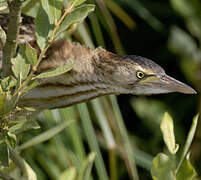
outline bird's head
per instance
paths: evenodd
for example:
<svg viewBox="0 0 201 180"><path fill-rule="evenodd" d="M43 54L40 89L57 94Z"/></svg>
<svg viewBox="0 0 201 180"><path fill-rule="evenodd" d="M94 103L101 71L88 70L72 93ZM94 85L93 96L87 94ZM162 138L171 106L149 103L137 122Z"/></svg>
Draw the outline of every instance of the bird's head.
<svg viewBox="0 0 201 180"><path fill-rule="evenodd" d="M113 73L109 73L114 77L112 79L113 83L118 85L118 87L120 87L125 90L125 93L129 93L137 95L146 95L166 93L174 92L178 92L188 94L196 94L196 91L194 89L187 85L167 75L162 67L150 60L142 57L133 55L128 55L130 56L125 56L119 61L118 62L116 66L114 65L113 69Z"/></svg>

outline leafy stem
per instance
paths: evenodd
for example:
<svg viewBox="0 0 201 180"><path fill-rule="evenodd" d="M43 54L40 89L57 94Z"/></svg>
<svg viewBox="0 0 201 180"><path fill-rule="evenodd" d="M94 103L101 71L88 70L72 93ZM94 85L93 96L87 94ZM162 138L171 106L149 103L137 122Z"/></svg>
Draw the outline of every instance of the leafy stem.
<svg viewBox="0 0 201 180"><path fill-rule="evenodd" d="M16 0L14 1L8 2L9 12L10 10L9 17L8 30L7 35L7 39L4 47L3 48L3 53L2 72L2 76L9 76L7 75L11 74L11 58L13 58L16 52L17 44L17 39L19 32L21 20L21 15L22 1L20 0Z"/></svg>
<svg viewBox="0 0 201 180"><path fill-rule="evenodd" d="M20 92L29 82L34 76L34 74L37 70L38 65L39 65L43 58L46 52L53 42L54 42L55 38L55 34L59 26L63 21L66 16L71 12L72 8L72 6L70 6L66 8L64 13L58 22L55 23L55 26L52 33L50 37L50 39L43 50L41 52L38 59L36 64L32 69L31 73L29 75L26 79L16 91L14 94L14 96Z"/></svg>
<svg viewBox="0 0 201 180"><path fill-rule="evenodd" d="M68 6L65 10L64 14L62 16L59 21L56 22L55 25L54 29L51 36L49 41L50 43L53 42L54 38L55 38L55 34L59 26L63 21L66 16L71 12L72 8L72 6Z"/></svg>

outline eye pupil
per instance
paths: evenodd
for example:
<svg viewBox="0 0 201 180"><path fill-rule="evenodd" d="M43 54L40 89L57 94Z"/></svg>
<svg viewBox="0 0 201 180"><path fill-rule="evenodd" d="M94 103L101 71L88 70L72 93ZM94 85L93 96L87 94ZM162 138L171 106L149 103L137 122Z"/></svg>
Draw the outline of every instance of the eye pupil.
<svg viewBox="0 0 201 180"><path fill-rule="evenodd" d="M143 74L141 72L138 74L140 78L141 76L142 78Z"/></svg>
<svg viewBox="0 0 201 180"><path fill-rule="evenodd" d="M137 72L137 77L141 79L142 78L144 77L144 73L142 72Z"/></svg>

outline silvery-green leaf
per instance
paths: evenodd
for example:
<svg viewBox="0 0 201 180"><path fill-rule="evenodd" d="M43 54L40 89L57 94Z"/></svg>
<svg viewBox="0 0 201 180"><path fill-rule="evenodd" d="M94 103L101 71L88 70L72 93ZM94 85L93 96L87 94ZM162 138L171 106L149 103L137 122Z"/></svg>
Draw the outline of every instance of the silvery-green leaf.
<svg viewBox="0 0 201 180"><path fill-rule="evenodd" d="M25 79L27 76L30 70L30 65L26 58L25 52L25 48L26 49L24 45L20 45L19 50L19 52L16 58L12 58L11 60L12 64L12 70L15 76L18 78L21 76L22 79Z"/></svg>
<svg viewBox="0 0 201 180"><path fill-rule="evenodd" d="M23 162L25 166L25 170L27 175L26 176L24 179L29 180L38 180L37 177L36 173L34 171L28 163L24 160L23 161Z"/></svg>
<svg viewBox="0 0 201 180"><path fill-rule="evenodd" d="M194 137L197 125L198 124L199 114L198 114L196 115L195 115L193 119L192 124L187 137L186 144L185 144L183 152L184 156L186 156L186 155L189 150L191 144L193 140L193 136Z"/></svg>
<svg viewBox="0 0 201 180"><path fill-rule="evenodd" d="M95 7L95 6L91 4L86 4L88 5L84 5L75 9L65 17L65 18L61 24L56 32L56 37L61 33L69 28L69 26L75 23L77 23L84 20L90 12L94 11Z"/></svg>
<svg viewBox="0 0 201 180"><path fill-rule="evenodd" d="M59 180L68 180L66 179L71 180L76 180L76 171L75 167L71 167L62 172L60 176L59 175Z"/></svg>
<svg viewBox="0 0 201 180"><path fill-rule="evenodd" d="M23 107L24 110L33 112L37 110L31 107Z"/></svg>
<svg viewBox="0 0 201 180"><path fill-rule="evenodd" d="M167 155L163 153L159 153L156 157L155 156L152 162L151 173L153 179L156 180L174 180L174 170L173 172L174 166L174 161L170 159Z"/></svg>
<svg viewBox="0 0 201 180"><path fill-rule="evenodd" d="M178 165L177 170L179 169L182 164L182 163L186 156L190 148L190 146L193 140L193 138L195 134L196 129L198 122L199 114L198 114L194 116L193 121L191 125L191 127L189 131L185 145L183 149L183 151L180 159Z"/></svg>
<svg viewBox="0 0 201 180"><path fill-rule="evenodd" d="M24 120L15 125L10 127L9 130L9 132L13 134L17 134L21 133L30 129L39 129L40 127L38 123L36 121L32 120Z"/></svg>
<svg viewBox="0 0 201 180"><path fill-rule="evenodd" d="M36 18L38 10L39 10L39 6L40 2L39 0L27 0L23 2L22 7L22 13L28 16L30 16L34 18Z"/></svg>
<svg viewBox="0 0 201 180"><path fill-rule="evenodd" d="M3 79L2 79L0 83L1 83L1 86L4 91L8 90L16 85L17 82L15 78L11 76L9 76L7 77Z"/></svg>
<svg viewBox="0 0 201 180"><path fill-rule="evenodd" d="M75 7L80 5L86 1L87 0L71 0L71 2L70 2L72 5L72 7Z"/></svg>
<svg viewBox="0 0 201 180"><path fill-rule="evenodd" d="M28 43L26 43L25 53L26 55L27 60L31 63L29 64L36 65L37 61L37 54L35 49L31 47L32 46Z"/></svg>
<svg viewBox="0 0 201 180"><path fill-rule="evenodd" d="M19 150L21 150L35 145L45 141L49 139L54 136L60 132L65 128L74 122L75 121L66 121L56 126L51 129L46 131L35 137L34 137L28 141L24 143L20 146L19 145Z"/></svg>
<svg viewBox="0 0 201 180"><path fill-rule="evenodd" d="M95 159L96 154L95 152L91 152L84 161L82 165L81 169L78 176L78 180L82 180L89 179L89 178L93 164L93 163Z"/></svg>
<svg viewBox="0 0 201 180"><path fill-rule="evenodd" d="M48 41L48 39L50 36L52 30L54 26L54 19L51 13L49 5L48 0L41 0L40 6L35 20L35 25L36 37L37 43L42 51L45 47Z"/></svg>
<svg viewBox="0 0 201 180"><path fill-rule="evenodd" d="M163 136L164 141L167 146L168 149L170 153L174 155L177 151L179 147L177 144L175 144L174 128L173 121L172 117L166 112L163 117L160 128L161 128L161 129Z"/></svg>
<svg viewBox="0 0 201 180"><path fill-rule="evenodd" d="M63 5L62 1L64 0L49 0L49 2L50 10L54 20L54 22L57 22L59 19L61 15L61 10Z"/></svg>
<svg viewBox="0 0 201 180"><path fill-rule="evenodd" d="M22 13L28 16L30 16L34 18L36 18L38 10L39 10L39 6L40 2L39 0L27 0L23 2L22 7Z"/></svg>
<svg viewBox="0 0 201 180"><path fill-rule="evenodd" d="M176 180L185 180L183 179L188 180L194 180L196 178L197 174L194 168L190 162L189 160L185 159L185 160L182 164L178 172L177 171Z"/></svg>
<svg viewBox="0 0 201 180"><path fill-rule="evenodd" d="M17 147L16 146L16 143L17 139L15 135L16 134L13 134L9 132L8 132L6 137L6 141L9 146L13 148Z"/></svg>
<svg viewBox="0 0 201 180"><path fill-rule="evenodd" d="M7 90L8 84L9 86L9 81L10 77L9 76L1 80L1 86L4 91Z"/></svg>
<svg viewBox="0 0 201 180"><path fill-rule="evenodd" d="M69 60L64 66L60 66L56 68L42 73L36 76L35 78L46 78L60 75L67 72L68 71L72 69L73 65L73 61L71 60Z"/></svg>
<svg viewBox="0 0 201 180"><path fill-rule="evenodd" d="M12 96L8 93L6 93L5 99L4 104L5 102L4 107L5 107L4 110L4 115L9 115L9 114L15 107L17 103L19 96L19 95Z"/></svg>

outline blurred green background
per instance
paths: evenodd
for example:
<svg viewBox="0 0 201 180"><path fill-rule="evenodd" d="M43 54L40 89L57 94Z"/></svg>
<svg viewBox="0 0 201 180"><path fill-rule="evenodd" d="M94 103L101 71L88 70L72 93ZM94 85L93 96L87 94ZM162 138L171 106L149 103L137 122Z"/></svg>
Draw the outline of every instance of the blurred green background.
<svg viewBox="0 0 201 180"><path fill-rule="evenodd" d="M27 161L35 171L39 179L57 179L70 167L80 168L87 154L91 151L98 151L92 173L93 179L108 179L108 173L112 180L118 179L123 180L133 179L136 174L136 169L133 164L134 160L137 166L139 179L146 180L151 179L150 170L152 158L158 153L166 150L160 130L160 123L163 115L166 111L170 113L174 120L176 141L180 146L184 145L187 133L188 132L194 115L200 111L201 69L201 53L200 49L201 37L201 4L199 0L171 0L167 1L157 0L90 0L86 2L96 4L96 8L95 12L89 15L85 22L78 25L76 31L72 26L71 37L72 39L92 47L102 46L112 52L122 54L133 54L143 56L153 60L164 68L169 75L181 81L190 85L197 90L198 95L187 95L176 93L161 95L156 95L147 97L128 95L121 95L117 97L112 96L108 97L104 97L86 104L82 104L60 110L46 111L39 116L38 121L42 129L28 131L20 135L20 140L19 144L29 141L32 137L52 128L63 121L74 119L78 120L53 138L43 143L22 150L21 154ZM191 148L191 161L200 176L201 174L201 123L197 129L196 135ZM28 1L34 5L27 4L24 8L23 13L29 14L31 8L38 2L34 1Z"/></svg>

